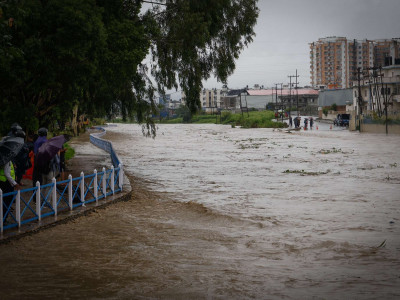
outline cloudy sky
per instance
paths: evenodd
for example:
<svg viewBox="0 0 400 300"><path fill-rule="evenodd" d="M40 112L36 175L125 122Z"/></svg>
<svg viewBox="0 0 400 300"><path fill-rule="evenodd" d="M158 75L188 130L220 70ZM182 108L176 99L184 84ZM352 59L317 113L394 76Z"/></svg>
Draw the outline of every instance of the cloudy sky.
<svg viewBox="0 0 400 300"><path fill-rule="evenodd" d="M309 43L316 41L320 38L330 36L342 36L352 39L369 39L400 38L400 0L259 0L259 6L260 12L258 22L255 28L256 36L252 44L243 51L237 63L236 71L228 80L228 88L241 88L247 86L252 87L255 83L269 87L277 83L289 83L288 75L294 75L297 68L299 76L299 84L302 86L310 84L309 62ZM222 84L213 79L204 82L204 88L220 88Z"/></svg>

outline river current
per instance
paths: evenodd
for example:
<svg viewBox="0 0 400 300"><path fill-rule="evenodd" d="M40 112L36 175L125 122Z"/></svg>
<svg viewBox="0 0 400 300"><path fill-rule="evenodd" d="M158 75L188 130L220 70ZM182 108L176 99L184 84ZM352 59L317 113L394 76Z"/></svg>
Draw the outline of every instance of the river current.
<svg viewBox="0 0 400 300"><path fill-rule="evenodd" d="M0 247L2 299L40 298L141 299L393 299L400 297L400 137L392 135L362 134L345 130L330 130L328 125L316 123L319 129L289 132L285 130L233 128L221 125L159 125L156 139L144 138L138 125L120 125L108 128L105 138L111 140L124 165L133 189L131 201L117 203L92 214Z"/></svg>

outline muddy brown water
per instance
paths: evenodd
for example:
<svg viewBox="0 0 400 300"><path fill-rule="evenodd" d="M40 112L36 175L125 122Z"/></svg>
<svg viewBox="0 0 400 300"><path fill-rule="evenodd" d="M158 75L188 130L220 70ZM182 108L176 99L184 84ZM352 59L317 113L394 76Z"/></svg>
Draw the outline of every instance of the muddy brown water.
<svg viewBox="0 0 400 300"><path fill-rule="evenodd" d="M289 133L267 129L246 130L217 125L159 125L157 139L144 138L137 125L121 125L109 129L106 137L112 141L130 177L133 193L131 201L121 202L76 220L0 246L0 299L67 298L112 299L395 299L400 297L400 153L400 138L396 136L361 134L344 130L331 130L321 123L318 130Z"/></svg>

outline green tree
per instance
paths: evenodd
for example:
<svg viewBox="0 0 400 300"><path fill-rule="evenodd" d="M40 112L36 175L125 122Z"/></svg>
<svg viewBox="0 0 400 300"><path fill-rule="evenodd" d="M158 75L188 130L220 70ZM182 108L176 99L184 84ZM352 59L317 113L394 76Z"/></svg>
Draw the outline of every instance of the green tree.
<svg viewBox="0 0 400 300"><path fill-rule="evenodd" d="M159 27L159 31L153 31L150 37L152 42L151 51L153 60L152 73L156 79L159 89L181 87L186 94L186 102L191 112L195 113L201 106L199 96L202 86L202 80L207 79L213 74L219 81L226 83L228 76L232 74L235 68L235 62L243 48L251 42L254 35L253 29L258 16L257 0L172 0L166 2L166 10L158 11L162 8L157 8L150 12Z"/></svg>
<svg viewBox="0 0 400 300"><path fill-rule="evenodd" d="M74 119L74 114L86 114L92 117L120 114L125 118L136 116L137 121L145 123L144 133L155 136L155 127L151 119L151 113L157 110L152 100L157 89L161 93L166 89L181 87L186 95L186 102L193 115L201 106L199 96L203 80L213 75L224 83L235 68L235 62L243 48L251 42L254 35L253 29L258 15L257 0L165 0L142 12L143 0L49 0L45 1L15 0L0 1L0 113L1 121L0 132L5 133L12 122L19 122L27 129L35 130L40 126L48 126L56 121L61 124ZM151 60L148 66L144 64L147 54ZM149 71L155 80L149 79Z"/></svg>
<svg viewBox="0 0 400 300"><path fill-rule="evenodd" d="M36 125L47 125L54 120L54 112L57 107L61 107L71 115L72 107L83 100L84 91L88 88L88 83L96 71L96 64L98 53L104 43L104 35L100 11L93 0L83 1L79 0L39 1L16 1L10 1L4 10L7 19L12 17L16 21L8 30L12 37L9 47L17 48L21 54L9 57L9 64L12 68L1 68L0 72L1 80L1 102L10 108L11 115L7 114L8 118L16 118L18 112L32 119L36 119Z"/></svg>
<svg viewBox="0 0 400 300"><path fill-rule="evenodd" d="M188 107L184 105L180 105L176 110L176 114L178 117L182 117L184 123L190 123L192 119L192 114Z"/></svg>

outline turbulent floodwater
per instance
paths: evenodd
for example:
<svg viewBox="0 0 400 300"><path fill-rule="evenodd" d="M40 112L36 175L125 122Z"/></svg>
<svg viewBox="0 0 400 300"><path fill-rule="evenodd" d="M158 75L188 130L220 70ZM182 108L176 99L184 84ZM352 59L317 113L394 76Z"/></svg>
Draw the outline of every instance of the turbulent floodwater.
<svg viewBox="0 0 400 300"><path fill-rule="evenodd" d="M140 299L325 299L393 299L400 298L400 136L364 134L342 130L329 130L328 125L318 124L320 130L289 132L268 129L241 129L217 125L161 125L155 139L144 138L137 125L121 125L109 128L105 138L111 139L130 177L134 193L131 201L118 203L88 216L0 247L1 271L1 298L29 298L33 295L42 297Z"/></svg>

